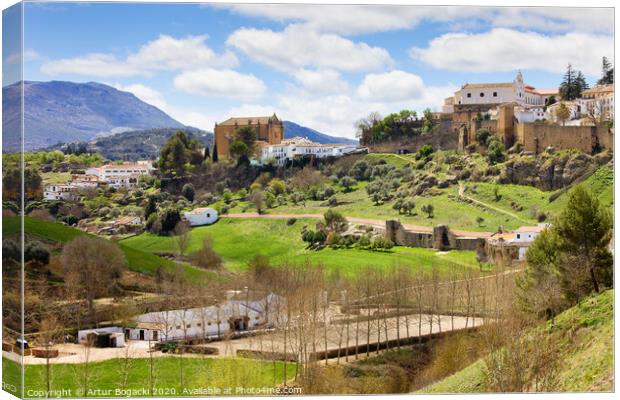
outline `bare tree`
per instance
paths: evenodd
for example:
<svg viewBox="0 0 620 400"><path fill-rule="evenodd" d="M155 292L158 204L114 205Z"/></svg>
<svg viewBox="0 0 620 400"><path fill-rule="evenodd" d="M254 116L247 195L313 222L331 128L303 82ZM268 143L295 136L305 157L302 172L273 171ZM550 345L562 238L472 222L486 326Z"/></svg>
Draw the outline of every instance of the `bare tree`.
<svg viewBox="0 0 620 400"><path fill-rule="evenodd" d="M174 234L173 238L178 254L179 259L182 259L191 241L191 229L187 221L181 221L176 224L174 230Z"/></svg>
<svg viewBox="0 0 620 400"><path fill-rule="evenodd" d="M65 275L70 282L72 287L79 288L79 295L87 301L88 309L92 322L96 323L94 301L97 297L115 294L120 290L119 282L126 267L126 261L123 253L115 243L105 240L88 236L78 236L64 246L61 257L61 262Z"/></svg>

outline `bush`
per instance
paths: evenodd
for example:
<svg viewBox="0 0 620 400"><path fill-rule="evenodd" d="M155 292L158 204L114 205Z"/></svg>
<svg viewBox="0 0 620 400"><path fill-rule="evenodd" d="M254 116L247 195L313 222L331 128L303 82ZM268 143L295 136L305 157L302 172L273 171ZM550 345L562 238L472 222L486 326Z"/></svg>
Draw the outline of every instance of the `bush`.
<svg viewBox="0 0 620 400"><path fill-rule="evenodd" d="M186 183L183 187L181 192L183 197L184 197L190 202L194 202L195 192L194 186L190 183Z"/></svg>
<svg viewBox="0 0 620 400"><path fill-rule="evenodd" d="M504 147L503 143L494 137L489 143L487 153L487 157L488 161L492 164L503 162L505 160Z"/></svg>
<svg viewBox="0 0 620 400"><path fill-rule="evenodd" d="M291 226L295 224L297 220L296 218L288 218L286 224L288 225L286 226Z"/></svg>
<svg viewBox="0 0 620 400"><path fill-rule="evenodd" d="M418 157L418 159L424 159L429 157L434 151L433 147L429 145L423 145L423 146L419 148L417 153Z"/></svg>
<svg viewBox="0 0 620 400"><path fill-rule="evenodd" d="M489 142L489 138L491 137L491 133L488 129L484 128L483 128L476 130L475 138L478 143L483 146L487 146Z"/></svg>
<svg viewBox="0 0 620 400"><path fill-rule="evenodd" d="M374 249L390 249L393 247L393 243L388 239L382 236L375 236L372 240L371 244L371 248Z"/></svg>

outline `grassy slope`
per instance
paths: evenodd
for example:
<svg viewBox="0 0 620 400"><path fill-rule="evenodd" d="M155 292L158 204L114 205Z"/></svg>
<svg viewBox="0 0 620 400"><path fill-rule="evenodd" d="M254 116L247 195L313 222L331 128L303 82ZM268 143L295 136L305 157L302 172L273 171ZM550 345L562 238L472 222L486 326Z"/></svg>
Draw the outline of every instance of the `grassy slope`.
<svg viewBox="0 0 620 400"><path fill-rule="evenodd" d="M44 220L24 217L24 227L26 234L38 237L45 240L65 243L78 236L90 235L82 231L62 224ZM157 268L161 266L171 269L176 265L171 261L157 256L151 253L119 243L121 249L125 255L130 270L147 274L154 274ZM20 229L20 221L19 217L4 217L2 225L3 235L8 236L17 234ZM203 277L208 277L212 274L190 266L184 265L183 267L187 277L191 279L197 279Z"/></svg>
<svg viewBox="0 0 620 400"><path fill-rule="evenodd" d="M562 338L561 359L559 360L558 387L557 391L609 391L613 389L613 290L608 290L600 294L592 296L577 306L565 311L555 319L555 327L550 322L540 329L546 329L549 333ZM461 371L419 391L426 393L468 393L485 391L485 365L483 360L479 360ZM570 346L567 340L567 336L572 336L574 341Z"/></svg>
<svg viewBox="0 0 620 400"><path fill-rule="evenodd" d="M185 357L183 361L183 371L184 389L195 390L201 388L233 388L233 395L235 387L254 388L272 387L283 382L284 364L280 362L274 363L247 359L225 358L193 358ZM155 395L164 396L186 396L192 393L184 393L181 384L180 357L163 357L154 359L155 388L163 391ZM106 397L120 397L113 391L121 387L123 358L89 364L91 381L88 387L103 391L112 390ZM70 390L75 398L78 389L84 388L80 384L85 364L52 364L52 390ZM145 358L130 359L126 389L137 390L149 387L149 359ZM25 389L35 391L46 391L45 365L31 365L26 367L25 376L26 380ZM3 362L3 381L13 384L19 388L20 365L4 357ZM295 365L290 362L287 366L287 376L289 380L295 373ZM29 397L44 397L39 393L32 393ZM92 393L93 397L107 395L100 392L100 394ZM274 374L276 381L274 385Z"/></svg>
<svg viewBox="0 0 620 400"><path fill-rule="evenodd" d="M353 275L360 267L369 266L385 270L396 264L404 265L413 268L430 268L435 264L438 268L457 267L477 267L474 252L456 251L441 253L428 249L396 247L390 252L377 252L355 249L325 249L317 251L307 250L300 233L304 223L312 228L317 221L300 219L293 226L287 226L286 220L252 219L222 219L216 224L192 229L189 253L198 250L204 238L209 235L213 240L214 249L222 256L228 268L235 270L243 269L255 255L259 254L269 257L273 264L310 262L324 264L328 270L337 270L347 275ZM137 248L151 252L170 251L174 248L171 238L144 233L121 241L124 246Z"/></svg>

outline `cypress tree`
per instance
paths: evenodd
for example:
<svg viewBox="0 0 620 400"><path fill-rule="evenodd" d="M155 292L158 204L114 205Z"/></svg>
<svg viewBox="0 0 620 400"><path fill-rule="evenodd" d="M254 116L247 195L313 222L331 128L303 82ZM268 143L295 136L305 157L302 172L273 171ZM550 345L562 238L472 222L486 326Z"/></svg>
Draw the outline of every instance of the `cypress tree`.
<svg viewBox="0 0 620 400"><path fill-rule="evenodd" d="M219 159L218 154L217 143L214 143L212 158L213 163L218 162Z"/></svg>

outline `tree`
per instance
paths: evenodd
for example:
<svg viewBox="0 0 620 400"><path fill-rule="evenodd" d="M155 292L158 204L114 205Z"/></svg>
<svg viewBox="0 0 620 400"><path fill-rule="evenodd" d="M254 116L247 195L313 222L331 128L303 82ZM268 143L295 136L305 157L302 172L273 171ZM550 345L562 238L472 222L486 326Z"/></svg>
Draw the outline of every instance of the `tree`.
<svg viewBox="0 0 620 400"><path fill-rule="evenodd" d="M246 143L240 140L236 140L231 143L229 150L231 155L236 158L239 159L243 156L248 156L250 152L250 150Z"/></svg>
<svg viewBox="0 0 620 400"><path fill-rule="evenodd" d="M249 200L250 203L253 204L258 214L262 214L263 210L264 195L263 191L260 190L256 190L250 195Z"/></svg>
<svg viewBox="0 0 620 400"><path fill-rule="evenodd" d="M433 147L429 145L422 145L418 150L417 154L419 159L425 159L431 155L434 151Z"/></svg>
<svg viewBox="0 0 620 400"><path fill-rule="evenodd" d="M428 205L423 205L421 209L422 211L422 212L426 213L428 218L433 218L434 210L434 206L431 204L426 204Z"/></svg>
<svg viewBox="0 0 620 400"><path fill-rule="evenodd" d="M148 195L147 203L144 210L144 214L145 220L149 218L150 215L156 213L157 211L157 203L156 196L152 195Z"/></svg>
<svg viewBox="0 0 620 400"><path fill-rule="evenodd" d="M203 240L202 246L197 252L193 254L192 259L194 264L202 268L214 270L219 269L223 266L223 262L221 257L217 254L213 248L213 241L210 236L206 236Z"/></svg>
<svg viewBox="0 0 620 400"><path fill-rule="evenodd" d="M173 231L178 223L182 220L181 219L179 211L173 208L169 208L164 211L160 217L161 223L161 233L168 233Z"/></svg>
<svg viewBox="0 0 620 400"><path fill-rule="evenodd" d="M217 145L217 143L215 142L213 147L212 160L215 163L217 163L219 159Z"/></svg>
<svg viewBox="0 0 620 400"><path fill-rule="evenodd" d="M279 195L285 193L286 189L286 185L284 181L280 179L276 178L274 178L269 181L268 186L269 190L275 195Z"/></svg>
<svg viewBox="0 0 620 400"><path fill-rule="evenodd" d="M340 179L339 184L344 188L345 192L350 192L352 187L357 184L356 180L349 176L345 176Z"/></svg>
<svg viewBox="0 0 620 400"><path fill-rule="evenodd" d="M179 221L176 225L174 229L174 234L173 239L178 251L179 257L183 257L191 241L191 229L188 223L184 221Z"/></svg>
<svg viewBox="0 0 620 400"><path fill-rule="evenodd" d="M611 239L613 222L610 212L602 206L597 197L582 185L579 185L572 190L566 207L557 219L553 229L557 232L559 251L563 253L563 261L560 265L563 283L569 297L579 298L579 288L574 288L574 283L581 276L580 271L586 271L592 290L599 293L601 286L611 286L613 282L613 258L608 248Z"/></svg>
<svg viewBox="0 0 620 400"><path fill-rule="evenodd" d="M477 217L476 218L476 222L479 227L481 227L483 222L484 222L484 218L480 216L479 216Z"/></svg>
<svg viewBox="0 0 620 400"><path fill-rule="evenodd" d="M334 211L330 208L324 214L324 220L326 227L330 230L334 232L344 232L348 226L348 222L344 216L338 212Z"/></svg>
<svg viewBox="0 0 620 400"><path fill-rule="evenodd" d="M183 186L181 194L189 201L193 203L195 195L195 191L194 186L190 183L188 183Z"/></svg>
<svg viewBox="0 0 620 400"><path fill-rule="evenodd" d="M407 214L410 215L411 215L415 207L415 202L411 199L405 199L403 202L402 207L402 211Z"/></svg>
<svg viewBox="0 0 620 400"><path fill-rule="evenodd" d="M166 176L180 177L185 175L188 171L193 152L197 151L198 146L197 142L193 139L190 140L186 134L182 131L177 131L174 135L169 138L160 151L159 166L161 173ZM202 157L200 157L200 161L202 161Z"/></svg>
<svg viewBox="0 0 620 400"><path fill-rule="evenodd" d="M584 76L581 71L577 71L573 68L571 64L568 64L567 70L560 85L559 89L560 95L562 100L570 101L581 97L581 92L587 88L587 84Z"/></svg>
<svg viewBox="0 0 620 400"><path fill-rule="evenodd" d="M14 167L10 166L3 169L3 200L8 200L21 201L22 193L22 172L21 168ZM42 197L42 189L41 187L42 179L37 169L33 167L26 167L23 172L24 172L23 180L24 200L33 200Z"/></svg>
<svg viewBox="0 0 620 400"><path fill-rule="evenodd" d="M423 112L424 117L423 130L423 131L427 133L431 131L433 127L434 123L433 122L433 113L431 109L430 108L426 108Z"/></svg>
<svg viewBox="0 0 620 400"><path fill-rule="evenodd" d="M488 161L492 164L503 162L505 158L504 150L504 146L502 142L497 138L493 138L489 143L487 151L487 157Z"/></svg>
<svg viewBox="0 0 620 400"><path fill-rule="evenodd" d="M61 263L65 280L68 286L76 290L80 298L86 300L92 321L96 322L94 306L94 300L99 297L106 296L118 292L119 282L126 267L126 259L118 245L110 241L90 236L78 236L63 246L61 257Z"/></svg>
<svg viewBox="0 0 620 400"><path fill-rule="evenodd" d="M602 60L602 74L601 78L597 81L597 84L602 85L614 84L614 69L612 65L607 58L608 57L603 57Z"/></svg>
<svg viewBox="0 0 620 400"><path fill-rule="evenodd" d="M491 134L489 130L485 128L481 128L476 131L475 138L478 143L483 146L487 146L488 142L489 142L489 138Z"/></svg>
<svg viewBox="0 0 620 400"><path fill-rule="evenodd" d="M257 134L255 129L250 126L245 126L240 128L235 131L235 139L240 141L244 143L247 147L248 151L247 155L251 154L254 150L255 144L257 138Z"/></svg>
<svg viewBox="0 0 620 400"><path fill-rule="evenodd" d="M562 126L566 125L565 124L565 121L569 119L570 117L570 111L564 102L563 102L558 105L558 106L556 110L555 115L558 121L561 122Z"/></svg>

